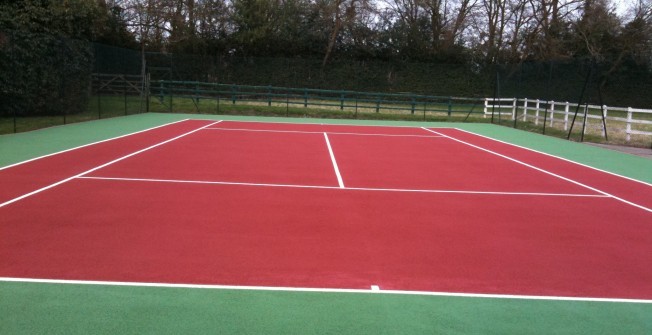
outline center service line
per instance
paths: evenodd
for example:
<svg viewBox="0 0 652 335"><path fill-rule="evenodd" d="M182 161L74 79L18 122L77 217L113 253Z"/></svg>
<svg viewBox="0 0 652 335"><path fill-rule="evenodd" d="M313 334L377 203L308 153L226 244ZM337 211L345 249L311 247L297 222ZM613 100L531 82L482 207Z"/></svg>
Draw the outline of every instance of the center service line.
<svg viewBox="0 0 652 335"><path fill-rule="evenodd" d="M330 156L338 182L340 188L345 188L335 157L331 146L329 140L328 136L326 132L323 132L324 135L328 149Z"/></svg>

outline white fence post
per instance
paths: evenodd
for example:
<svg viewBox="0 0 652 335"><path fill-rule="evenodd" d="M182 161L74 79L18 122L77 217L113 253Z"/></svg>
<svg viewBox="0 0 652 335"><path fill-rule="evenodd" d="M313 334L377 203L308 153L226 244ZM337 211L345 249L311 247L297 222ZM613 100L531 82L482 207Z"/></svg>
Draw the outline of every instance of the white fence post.
<svg viewBox="0 0 652 335"><path fill-rule="evenodd" d="M624 129L626 143L632 142L632 135L642 135L647 136L652 135L647 125L638 130L636 124L652 125L652 121L644 114L652 114L652 110L643 109L612 107L606 105L598 106L585 104L582 106L584 109L582 115L579 115L579 106L577 109L579 118L584 118L581 125L584 134L597 134L599 126L603 139L607 137L607 123L621 135L616 137L621 138ZM541 116L542 104L547 104L549 123L550 127L556 126L561 128L561 115L563 112L563 130L568 132L570 119L569 116L574 115L571 111L572 104L568 101L564 102L559 102L536 99L521 98L502 98L498 99L490 98L483 98L484 102L484 119L491 113L498 109L499 116L503 114L503 109L511 108L512 121L518 121L519 117L524 122L528 122L528 110L535 109L530 118L535 118L534 124L539 125L539 118L546 122L543 116ZM590 114L591 110L598 109L602 110L600 114ZM519 108L523 109L522 116L518 116ZM642 118L637 119L638 115L643 115ZM608 116L611 110L613 116ZM626 117L621 116L626 111ZM528 105L533 102L532 108ZM612 111L618 112L615 116ZM621 126L624 121L625 127ZM601 122L598 125L594 122Z"/></svg>

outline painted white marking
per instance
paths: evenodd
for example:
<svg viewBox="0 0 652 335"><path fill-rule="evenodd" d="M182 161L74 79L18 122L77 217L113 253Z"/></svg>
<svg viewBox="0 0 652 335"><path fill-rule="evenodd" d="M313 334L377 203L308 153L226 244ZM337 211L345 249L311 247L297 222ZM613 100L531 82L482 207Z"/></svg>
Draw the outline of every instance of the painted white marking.
<svg viewBox="0 0 652 335"><path fill-rule="evenodd" d="M380 290L379 286L375 285L371 285L371 291L380 291Z"/></svg>
<svg viewBox="0 0 652 335"><path fill-rule="evenodd" d="M189 120L190 119L184 119L182 120L176 121L153 127L119 136L86 144L68 149L49 154L44 155L9 165L8 166L0 167L0 171L1 170L9 168L30 162L40 159L63 153L75 150L105 142L121 138L152 130L158 128Z"/></svg>
<svg viewBox="0 0 652 335"><path fill-rule="evenodd" d="M416 124L435 124L426 122L402 121L408 123L415 123L415 125L396 125L378 124L372 125L366 124L344 123L334 123L312 122L298 122L276 121L267 121L263 122L255 120L245 120L223 119L224 122L256 123L261 124L280 124L303 125L311 125L334 126L359 127L363 127L398 128L410 128L417 129L421 127ZM455 129L455 127L446 126L442 126L438 125L437 128L446 128ZM301 121L305 121L307 119L297 119ZM210 119L202 119L205 120L212 120ZM378 122L384 122L382 121L375 121Z"/></svg>
<svg viewBox="0 0 652 335"><path fill-rule="evenodd" d="M332 148L330 144L329 139L327 133L323 133L328 149L333 166L338 182L340 188L344 188L345 187L338 167Z"/></svg>
<svg viewBox="0 0 652 335"><path fill-rule="evenodd" d="M444 136L458 142L495 155L536 170L569 182L588 189L602 194L627 204L644 210L648 212L652 212L652 209L646 207L621 198L615 196L611 194L606 192L571 179L524 162L516 159L496 152L467 142L432 130L425 128L421 128L427 131Z"/></svg>
<svg viewBox="0 0 652 335"><path fill-rule="evenodd" d="M507 195L530 196L544 196L567 197L609 198L608 196L599 194L571 194L549 193L510 192L477 191L469 190L444 190L422 189L402 189L346 187L345 190L358 191L402 192L431 193L475 194L492 195ZM218 181L177 180L163 179L128 178L118 177L83 176L79 176L78 179L112 180L117 181L157 182L168 183L180 183L203 184L248 186L269 187L302 188L312 189L342 189L341 187L312 185L280 184L236 182Z"/></svg>
<svg viewBox="0 0 652 335"><path fill-rule="evenodd" d="M99 166L93 168L71 177L62 180L39 189L15 198L0 204L0 208L33 195L34 195L49 189L67 182L71 180L105 167L115 163L136 155L173 141L198 131L206 127L221 122L219 121L213 123L188 132L183 134L167 140L137 151L121 157Z"/></svg>
<svg viewBox="0 0 652 335"><path fill-rule="evenodd" d="M454 129L488 139L505 144L520 148L534 152L551 157L555 158L588 168L605 173L639 183L641 183L648 186L652 186L652 183L650 183L622 175L612 172L601 169L588 165L581 163L565 158L537 150L519 145L504 141L496 139L483 135L472 132L464 129L454 128Z"/></svg>
<svg viewBox="0 0 652 335"><path fill-rule="evenodd" d="M32 283L51 284L84 285L111 286L144 287L169 288L208 289L231 290L264 291L293 292L347 293L370 294L384 294L430 296L497 299L543 300L556 301L572 301L597 302L652 304L652 300L647 299L614 298L592 297L550 296L527 295L471 293L453 292L410 291L406 290L380 290L376 291L367 289L288 287L260 286L224 285L199 284L165 283L108 281L76 280L22 278L0 277L0 282Z"/></svg>
<svg viewBox="0 0 652 335"><path fill-rule="evenodd" d="M346 135L367 136L390 137L405 137L428 138L444 138L444 136L432 135L421 135L399 134L366 133L337 132L326 132L327 134L336 135ZM325 132L321 131L304 131L282 130L265 130L257 129L235 128L205 128L205 130L214 130L233 131L256 132L283 133L310 134L321 134Z"/></svg>

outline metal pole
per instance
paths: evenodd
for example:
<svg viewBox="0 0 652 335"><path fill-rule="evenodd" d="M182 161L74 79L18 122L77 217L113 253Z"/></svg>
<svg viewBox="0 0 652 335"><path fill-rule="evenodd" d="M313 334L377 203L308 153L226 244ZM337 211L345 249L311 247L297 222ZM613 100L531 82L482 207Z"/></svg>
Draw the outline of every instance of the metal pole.
<svg viewBox="0 0 652 335"><path fill-rule="evenodd" d="M495 72L495 76L494 93L492 107L491 121L492 125L494 123L495 107L498 91L499 78L499 74L497 66L496 65Z"/></svg>
<svg viewBox="0 0 652 335"><path fill-rule="evenodd" d="M585 105L584 113L584 117L582 129L580 138L580 142L583 142L584 137L584 133L586 129L587 119L588 115L588 101Z"/></svg>
<svg viewBox="0 0 652 335"><path fill-rule="evenodd" d="M124 74L123 77L123 87L124 105L124 114L125 116L128 115L127 110L127 78Z"/></svg>
<svg viewBox="0 0 652 335"><path fill-rule="evenodd" d="M569 130L567 137L567 140L569 140L571 135L574 124L578 113L579 113L579 109L582 103L586 89L592 75L593 67L593 61L592 63L588 73L584 84L581 93L580 98L577 105Z"/></svg>
<svg viewBox="0 0 652 335"><path fill-rule="evenodd" d="M549 92L551 84L553 68L553 63L551 60L550 65L548 83L546 90L547 91L546 97L547 101L546 102L546 106L544 114L543 133L544 135L546 132L546 127L548 112L550 104L550 94Z"/></svg>

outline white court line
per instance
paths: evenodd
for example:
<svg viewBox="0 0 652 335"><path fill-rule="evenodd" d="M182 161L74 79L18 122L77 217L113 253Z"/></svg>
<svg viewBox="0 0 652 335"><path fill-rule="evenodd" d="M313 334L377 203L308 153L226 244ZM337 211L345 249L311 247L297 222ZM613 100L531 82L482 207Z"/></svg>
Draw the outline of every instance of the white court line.
<svg viewBox="0 0 652 335"><path fill-rule="evenodd" d="M340 188L344 188L344 184L337 164L332 148L330 144L329 139L327 133L323 133L328 149L333 166L338 182Z"/></svg>
<svg viewBox="0 0 652 335"><path fill-rule="evenodd" d="M606 192L571 179L532 165L516 159L479 146L464 141L429 129L422 127L426 131L441 135L450 139L458 142L495 155L536 170L569 182L588 189L602 194L627 204L644 210L652 213L652 209L646 207L621 198L615 196Z"/></svg>
<svg viewBox="0 0 652 335"><path fill-rule="evenodd" d="M71 180L105 167L128 158L162 145L178 139L191 134L200 130L208 126L221 122L222 121L218 121L213 123L188 132L183 134L159 143L129 154L116 159L73 176L31 192L15 198L0 204L0 208L33 195L49 189L67 182Z"/></svg>
<svg viewBox="0 0 652 335"><path fill-rule="evenodd" d="M53 153L40 156L6 166L0 167L0 171L1 170L9 168L30 162L40 159L63 153L75 150L89 146L109 141L129 136L144 132L158 128L189 120L190 119L184 119L182 120L176 121L157 126L134 132L98 141L67 149Z"/></svg>
<svg viewBox="0 0 652 335"><path fill-rule="evenodd" d="M393 128L411 128L416 129L421 128L417 125L391 125L381 124L375 125L365 124L343 123L330 123L316 122L312 123L302 122L276 121L243 120L222 120L225 122L255 123L264 124L279 124L302 125L315 125L330 126L363 127L370 127ZM437 126L437 128L444 129L456 129L455 127L447 126ZM420 122L420 124L426 123L428 124L432 124L432 122ZM411 123L415 121L404 121L402 122ZM210 119L200 119L203 120L212 120Z"/></svg>
<svg viewBox="0 0 652 335"><path fill-rule="evenodd" d="M78 176L77 179L105 180L122 181L145 182L176 183L219 185L251 186L260 187L275 187L292 188L315 189L323 189L338 190L342 189L354 191L401 192L428 193L474 194L495 195L541 196L568 197L607 198L610 196L596 194L573 194L551 193L515 192L476 191L470 190L444 190L422 189L402 189L380 188L371 188L349 187L344 188L337 186L301 185L289 184L254 183L238 182L214 181L179 180L163 179L127 178L117 177Z"/></svg>
<svg viewBox="0 0 652 335"><path fill-rule="evenodd" d="M346 293L407 295L451 297L501 299L537 300L560 301L597 302L624 303L652 304L652 300L648 299L613 298L591 297L553 296L502 294L469 293L457 292L438 292L424 291L365 289L327 288L292 287L257 286L227 285L195 284L138 282L106 281L49 279L0 277L0 282L30 283L53 284L82 285L113 286L139 287L172 288L206 289L225 290L264 291L289 292Z"/></svg>
<svg viewBox="0 0 652 335"><path fill-rule="evenodd" d="M391 137L406 137L429 138L444 138L444 136L432 135L420 135L398 134L391 134L369 133L360 133L338 132L326 132L327 134L336 135L345 135L368 136ZM304 131L282 130L267 130L257 129L235 128L205 128L205 130L214 130L235 131L258 132L281 133L313 134L323 134L323 131Z"/></svg>
<svg viewBox="0 0 652 335"><path fill-rule="evenodd" d="M652 183L650 183L629 177L612 172L604 170L588 165L581 163L565 158L544 152L530 148L504 141L492 138L488 136L483 135L466 130L457 128L454 129L474 135L488 139L498 142L516 147L551 157L555 158L582 166L588 168L605 173L632 181L638 182L648 186L652 186Z"/></svg>

